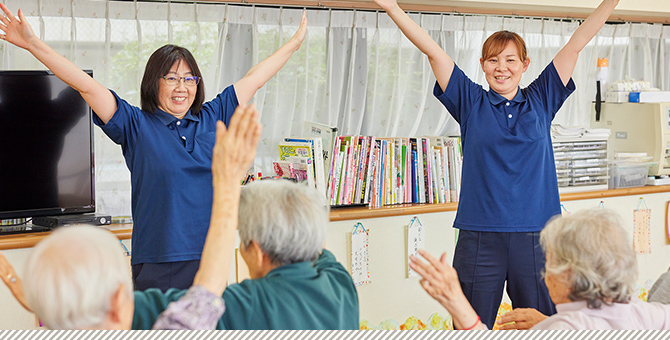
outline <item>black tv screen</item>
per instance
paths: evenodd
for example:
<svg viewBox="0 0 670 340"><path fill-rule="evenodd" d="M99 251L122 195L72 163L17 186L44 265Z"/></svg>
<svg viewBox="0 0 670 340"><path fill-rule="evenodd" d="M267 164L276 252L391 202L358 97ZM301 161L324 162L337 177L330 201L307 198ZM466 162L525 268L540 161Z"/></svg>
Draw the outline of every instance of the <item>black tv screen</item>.
<svg viewBox="0 0 670 340"><path fill-rule="evenodd" d="M0 219L95 212L95 204L93 150L93 132L90 108L78 92L47 71L0 71L0 159ZM85 72L92 76L92 71Z"/></svg>

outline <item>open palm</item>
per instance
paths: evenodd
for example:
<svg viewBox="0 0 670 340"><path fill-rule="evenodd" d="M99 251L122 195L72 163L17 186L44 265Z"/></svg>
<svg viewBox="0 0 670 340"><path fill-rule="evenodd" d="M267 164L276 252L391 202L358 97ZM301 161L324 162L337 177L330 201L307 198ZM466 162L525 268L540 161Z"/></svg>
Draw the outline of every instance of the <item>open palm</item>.
<svg viewBox="0 0 670 340"><path fill-rule="evenodd" d="M5 34L0 35L0 39L5 40L19 47L26 49L30 46L31 41L36 37L31 27L27 21L21 9L18 10L18 18L14 16L10 10L3 4L0 4L0 7L5 15L0 15L0 28Z"/></svg>

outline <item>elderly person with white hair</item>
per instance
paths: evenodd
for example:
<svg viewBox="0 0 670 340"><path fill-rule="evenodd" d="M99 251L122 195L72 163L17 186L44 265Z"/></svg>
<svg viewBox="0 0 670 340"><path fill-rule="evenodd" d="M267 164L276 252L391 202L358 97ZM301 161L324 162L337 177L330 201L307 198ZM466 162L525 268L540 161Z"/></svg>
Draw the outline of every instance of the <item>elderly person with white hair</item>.
<svg viewBox="0 0 670 340"><path fill-rule="evenodd" d="M128 259L123 255L118 239L107 230L90 226L60 227L36 246L28 257L23 283L5 257L0 254L0 276L20 303L27 309L34 311L48 329L131 329L134 309L134 299ZM212 161L214 197L210 222L200 265L192 286L180 300L173 303L159 318L155 328L164 329L213 329L226 308L221 296L225 288L231 261L237 223L240 180L253 160L261 131L258 111L251 107L238 107L227 129L222 122L218 122Z"/></svg>
<svg viewBox="0 0 670 340"><path fill-rule="evenodd" d="M357 293L351 277L345 269L328 250L323 249L329 219L327 202L317 190L307 186L282 180L263 180L242 187L239 210L239 220L240 252L249 269L250 279L228 286L223 295L227 310L217 324L217 329L358 329L359 314ZM156 317L170 302L178 299L184 294L183 290L171 289L164 293L157 289L151 289L135 293L135 314L132 329L147 329L153 324Z"/></svg>
<svg viewBox="0 0 670 340"><path fill-rule="evenodd" d="M557 313L537 324L531 329L670 329L670 306L657 303L645 303L633 297L633 287L637 277L637 260L631 242L617 214L604 208L581 211L565 217L553 218L540 233L540 242L546 254L545 279L550 295L557 308ZM452 315L455 327L462 329L482 329L486 328L463 295L455 270L446 263L446 253L438 260L423 250L419 253L429 262L424 262L417 258L412 258L410 266L422 276L421 284L426 291L443 305Z"/></svg>

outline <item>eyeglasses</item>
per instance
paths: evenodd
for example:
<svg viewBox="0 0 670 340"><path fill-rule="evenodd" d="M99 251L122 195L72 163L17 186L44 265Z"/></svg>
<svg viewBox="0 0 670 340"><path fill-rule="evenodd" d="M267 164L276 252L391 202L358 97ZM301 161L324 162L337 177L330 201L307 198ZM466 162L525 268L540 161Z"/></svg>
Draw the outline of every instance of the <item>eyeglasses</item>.
<svg viewBox="0 0 670 340"><path fill-rule="evenodd" d="M188 86L194 86L198 84L200 80L200 77L194 76L181 77L173 76L163 76L162 78L164 79L166 84L170 86L175 86L179 85L180 81L183 80L185 85Z"/></svg>

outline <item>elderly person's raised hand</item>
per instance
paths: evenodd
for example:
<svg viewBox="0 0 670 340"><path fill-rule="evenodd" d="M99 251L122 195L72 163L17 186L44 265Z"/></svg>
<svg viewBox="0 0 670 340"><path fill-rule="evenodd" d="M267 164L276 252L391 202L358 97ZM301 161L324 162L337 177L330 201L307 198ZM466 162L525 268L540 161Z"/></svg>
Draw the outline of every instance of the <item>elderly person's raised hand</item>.
<svg viewBox="0 0 670 340"><path fill-rule="evenodd" d="M544 320L548 317L537 310L533 308L515 308L513 310L501 315L497 322L500 330L526 330L532 328L536 324Z"/></svg>
<svg viewBox="0 0 670 340"><path fill-rule="evenodd" d="M20 278L16 273L12 265L8 261L4 255L0 251L0 276L5 284L10 290L13 295L22 306L27 310L32 312L28 305L24 294L22 282Z"/></svg>
<svg viewBox="0 0 670 340"><path fill-rule="evenodd" d="M455 269L447 263L446 253L442 254L439 260L424 250L419 250L419 254L428 261L425 262L414 256L410 256L410 268L417 272L422 278L420 283L424 290L446 308L452 316L454 326L458 329L484 329L485 325L481 322L479 317L470 304L463 293Z"/></svg>
<svg viewBox="0 0 670 340"><path fill-rule="evenodd" d="M200 266L193 283L204 287L217 296L221 296L225 288L231 262L231 254L234 248L235 237L238 221L238 211L242 178L246 173L254 159L262 128L258 120L259 114L254 104L247 106L239 106L233 115L227 128L222 122L218 121L216 136L216 143L213 150L212 165L214 196L210 226L203 250Z"/></svg>
<svg viewBox="0 0 670 340"><path fill-rule="evenodd" d="M261 126L258 120L260 115L253 104L246 106L239 106L236 110L232 117L228 129L222 121L217 122L216 143L213 150L212 165L212 169L214 184L215 186L218 180L232 181L238 184L246 173L249 167L255 158L257 145L260 138Z"/></svg>

